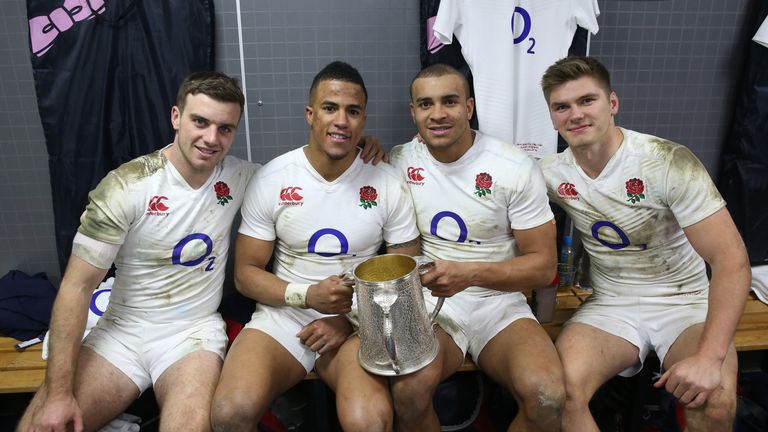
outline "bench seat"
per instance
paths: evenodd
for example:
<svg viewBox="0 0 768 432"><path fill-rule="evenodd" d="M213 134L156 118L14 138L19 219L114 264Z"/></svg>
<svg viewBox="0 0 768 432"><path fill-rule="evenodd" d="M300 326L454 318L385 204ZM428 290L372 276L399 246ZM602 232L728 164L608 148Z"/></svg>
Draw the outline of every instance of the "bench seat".
<svg viewBox="0 0 768 432"><path fill-rule="evenodd" d="M21 351L15 350L14 345L19 342L9 337L0 337L0 393L23 393L34 392L40 385L44 379L46 363L41 357L42 349L42 344L38 344ZM762 303L751 293L736 331L734 340L737 351L752 351L768 349L768 305ZM544 328L553 339L557 337L562 328L564 322L568 320L573 313L590 293L576 288L563 288L558 291L556 309L551 322L543 324ZM458 371L468 371L477 370L476 366L468 357ZM306 379L317 379L316 373L310 373Z"/></svg>

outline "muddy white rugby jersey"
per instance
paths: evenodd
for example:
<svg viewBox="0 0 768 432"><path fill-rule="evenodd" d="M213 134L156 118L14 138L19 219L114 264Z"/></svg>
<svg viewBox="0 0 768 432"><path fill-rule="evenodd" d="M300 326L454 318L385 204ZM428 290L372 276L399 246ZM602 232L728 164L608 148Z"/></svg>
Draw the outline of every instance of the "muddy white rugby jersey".
<svg viewBox="0 0 768 432"><path fill-rule="evenodd" d="M248 189L242 212L243 217L239 233L267 241L275 241L273 273L284 280L297 283L316 283L330 276L343 274L359 262L376 255L382 243L399 244L416 239L418 235L412 202L405 186L390 167L382 163L377 165L365 164L358 156L344 173L332 182L326 181L312 166L304 154L303 147L280 156L267 164L254 176Z"/></svg>
<svg viewBox="0 0 768 432"><path fill-rule="evenodd" d="M230 156L220 162L206 183L198 189L191 188L181 175L159 150L124 164L109 173L89 195L89 203L81 218L80 233L103 242L122 245L114 261L117 270L108 308L122 318L132 317L151 321L164 322L185 319L193 320L215 312L221 300L232 222L243 200L245 189L257 166ZM87 248L75 247L72 253L93 264Z"/></svg>
<svg viewBox="0 0 768 432"><path fill-rule="evenodd" d="M562 153L545 157L541 162L550 199L565 209L580 233L591 260L590 274L595 293L608 295L663 296L693 293L708 288L704 262L688 241L682 229L704 219L724 207L725 203L703 165L686 147L666 140L622 128L623 143L598 177L592 180L576 165L570 149Z"/></svg>
<svg viewBox="0 0 768 432"><path fill-rule="evenodd" d="M394 148L389 158L407 183L414 201L424 256L434 259L460 261L481 261L500 262L519 255L512 231L534 228L550 221L553 217L548 202L543 176L535 161L516 147L476 131L474 145L458 160L451 163L441 163L430 154L426 145L415 140ZM469 287L464 293L483 296L498 294L498 291L480 287Z"/></svg>

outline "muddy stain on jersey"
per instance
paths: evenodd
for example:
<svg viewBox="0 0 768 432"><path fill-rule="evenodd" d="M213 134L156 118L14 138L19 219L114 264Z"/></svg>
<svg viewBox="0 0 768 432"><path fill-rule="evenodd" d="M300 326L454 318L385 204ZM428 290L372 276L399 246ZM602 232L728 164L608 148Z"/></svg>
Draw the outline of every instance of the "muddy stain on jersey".
<svg viewBox="0 0 768 432"><path fill-rule="evenodd" d="M165 166L168 161L159 150L151 154L140 157L124 164L109 173L89 195L89 202L85 212L81 217L81 231L85 234L104 241L120 242L127 227L120 226L124 223L129 224L133 222L116 220L118 216L111 206L125 200L131 190L132 185L142 179L150 176Z"/></svg>

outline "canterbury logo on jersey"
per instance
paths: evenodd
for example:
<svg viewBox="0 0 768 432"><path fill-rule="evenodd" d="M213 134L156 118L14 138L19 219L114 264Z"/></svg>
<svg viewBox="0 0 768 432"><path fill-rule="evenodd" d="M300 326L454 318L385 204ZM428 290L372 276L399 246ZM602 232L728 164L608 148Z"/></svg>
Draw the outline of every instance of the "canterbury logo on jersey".
<svg viewBox="0 0 768 432"><path fill-rule="evenodd" d="M557 191L560 198L568 200L579 200L578 192L577 192L573 183L563 182L558 186Z"/></svg>
<svg viewBox="0 0 768 432"><path fill-rule="evenodd" d="M149 201L146 215L157 216L168 216L169 207L163 202L169 199L165 196L153 196Z"/></svg>
<svg viewBox="0 0 768 432"><path fill-rule="evenodd" d="M417 167L407 167L407 183L417 185L424 185L425 176L421 173L425 168Z"/></svg>
<svg viewBox="0 0 768 432"><path fill-rule="evenodd" d="M291 186L281 189L280 196L280 200L279 205L303 205L302 201L304 197L298 193L303 189L301 187L295 186Z"/></svg>

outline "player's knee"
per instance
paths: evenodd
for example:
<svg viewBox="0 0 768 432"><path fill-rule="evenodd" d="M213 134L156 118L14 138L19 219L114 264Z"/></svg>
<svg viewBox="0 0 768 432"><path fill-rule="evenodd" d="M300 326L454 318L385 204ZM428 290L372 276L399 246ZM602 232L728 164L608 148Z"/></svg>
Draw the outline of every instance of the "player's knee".
<svg viewBox="0 0 768 432"><path fill-rule="evenodd" d="M398 396L393 395L395 410L398 417L407 419L420 418L427 414L432 408L432 393L428 392L423 389L414 389L410 392L399 392Z"/></svg>
<svg viewBox="0 0 768 432"><path fill-rule="evenodd" d="M565 368L564 373L565 402L566 407L571 406L587 405L593 395L587 390L587 386L582 376Z"/></svg>
<svg viewBox="0 0 768 432"><path fill-rule="evenodd" d="M542 425L559 424L566 399L566 393L563 381L555 378L533 380L529 381L518 395L520 397L525 415L532 423Z"/></svg>
<svg viewBox="0 0 768 432"><path fill-rule="evenodd" d="M185 409L187 410L178 411L168 414L161 413L161 429L165 432L205 431L211 429L211 419L209 410L193 409ZM164 415L168 417L163 418Z"/></svg>
<svg viewBox="0 0 768 432"><path fill-rule="evenodd" d="M393 428L393 412L392 407L388 404L374 403L376 404L362 404L353 407L349 407L343 412L338 413L340 422L343 430L347 432L390 432Z"/></svg>
<svg viewBox="0 0 768 432"><path fill-rule="evenodd" d="M736 412L736 400L735 395L724 395L725 392L719 391L710 396L704 406L696 409L686 409L686 421L691 431L727 430L733 425Z"/></svg>
<svg viewBox="0 0 768 432"><path fill-rule="evenodd" d="M244 430L254 430L262 410L252 399L240 397L234 395L217 395L214 398L212 405L210 416L210 424L215 432L235 431Z"/></svg>
<svg viewBox="0 0 768 432"><path fill-rule="evenodd" d="M417 379L400 382L392 387L392 394L396 416L402 419L410 419L421 418L429 413L432 408L432 399L435 389L439 383L439 379L431 376L422 376Z"/></svg>

